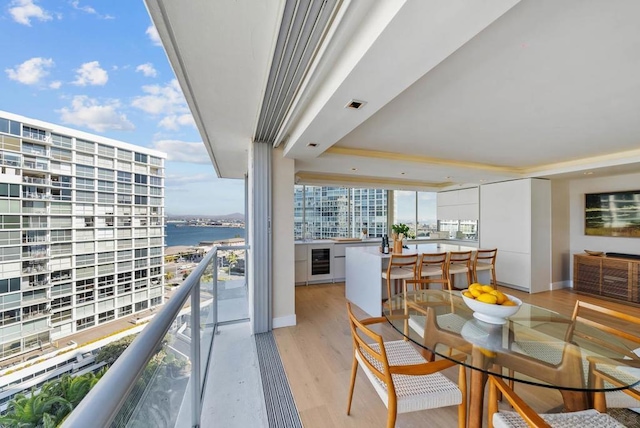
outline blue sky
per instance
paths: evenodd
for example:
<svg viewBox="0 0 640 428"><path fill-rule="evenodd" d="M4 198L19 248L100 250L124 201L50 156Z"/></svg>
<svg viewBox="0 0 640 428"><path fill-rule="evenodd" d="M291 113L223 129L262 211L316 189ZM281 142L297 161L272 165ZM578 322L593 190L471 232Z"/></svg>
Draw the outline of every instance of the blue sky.
<svg viewBox="0 0 640 428"><path fill-rule="evenodd" d="M142 0L126 1L107 1L14 0L4 1L0 17L2 28L0 64L0 109L25 116L167 152L165 202L167 214L217 215L243 211L243 181L217 178L178 84Z"/></svg>

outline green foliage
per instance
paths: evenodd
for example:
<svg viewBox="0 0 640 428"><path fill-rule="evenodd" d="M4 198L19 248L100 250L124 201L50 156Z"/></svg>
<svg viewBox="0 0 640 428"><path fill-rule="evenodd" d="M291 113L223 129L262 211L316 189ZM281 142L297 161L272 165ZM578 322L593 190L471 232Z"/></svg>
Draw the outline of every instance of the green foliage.
<svg viewBox="0 0 640 428"><path fill-rule="evenodd" d="M96 363L104 362L110 365L121 355L132 342L135 338L136 334L132 334L116 341L110 343L102 347L96 358Z"/></svg>
<svg viewBox="0 0 640 428"><path fill-rule="evenodd" d="M78 376L64 375L59 379L46 382L37 393L34 388L28 394L21 393L16 395L9 403L6 414L0 417L0 426L8 428L53 428L59 425L81 401L106 371L102 369L98 374L88 373Z"/></svg>
<svg viewBox="0 0 640 428"><path fill-rule="evenodd" d="M410 227L407 225L403 223L398 223L400 224L396 224L392 225L392 230L394 233L398 235L402 233L406 238L412 238L416 237L410 232Z"/></svg>

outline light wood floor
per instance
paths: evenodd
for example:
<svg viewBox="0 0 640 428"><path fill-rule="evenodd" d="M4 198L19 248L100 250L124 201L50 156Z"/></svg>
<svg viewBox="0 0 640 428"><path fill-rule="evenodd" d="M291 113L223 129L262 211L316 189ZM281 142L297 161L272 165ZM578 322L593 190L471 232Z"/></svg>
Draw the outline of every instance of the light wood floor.
<svg viewBox="0 0 640 428"><path fill-rule="evenodd" d="M359 371L354 394L351 416L345 415L352 359L352 344L346 314L346 300L344 296L344 284L334 284L303 286L296 288L296 306L297 326L277 329L274 332L283 363L299 413L305 428L356 427L376 428L386 426L386 408L363 373ZM568 290L561 290L530 295L516 291L508 290L512 294L527 302L569 315L577 299L595 302L603 306L640 316L640 309L623 304L600 300L589 296L579 295ZM402 414L398 416L396 427L430 427L443 428L456 426L457 411L455 407ZM556 391L520 384L516 387L518 394L537 411L543 412L559 408L562 403L560 394ZM388 326L383 326L383 335L389 339L397 339L399 335ZM457 371L454 367L444 373L456 382ZM365 317L364 313L356 308L356 316Z"/></svg>

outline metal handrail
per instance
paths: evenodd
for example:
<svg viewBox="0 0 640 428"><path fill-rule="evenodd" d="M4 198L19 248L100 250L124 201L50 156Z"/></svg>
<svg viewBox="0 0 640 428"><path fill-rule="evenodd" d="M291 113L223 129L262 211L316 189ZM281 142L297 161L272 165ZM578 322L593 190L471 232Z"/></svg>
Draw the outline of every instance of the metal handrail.
<svg viewBox="0 0 640 428"><path fill-rule="evenodd" d="M193 297L192 292L199 291L200 280L210 262L216 258L214 273L214 294L217 302L217 296L215 284L217 267L217 250L248 250L249 246L244 246L219 246L211 250L191 273L149 324L145 327L89 393L63 423L62 428L68 428L90 426L109 426L128 397L131 391L189 297ZM192 369L198 377L191 380L192 386L198 389L192 391L192 397L201 398L199 377L200 359L199 349L192 356ZM200 416L200 398L191 404L194 408L192 413L194 420L198 421ZM194 330L192 340L199 343L198 331ZM199 312L192 309L192 314L198 316ZM194 307L192 300L191 308L198 308L197 303Z"/></svg>
<svg viewBox="0 0 640 428"><path fill-rule="evenodd" d="M63 427L109 426L124 402L161 342L190 295L193 288L200 285L199 281L209 263L216 255L216 251L210 251L176 291L171 298L148 325L143 329L132 343L114 363L96 385L64 422Z"/></svg>

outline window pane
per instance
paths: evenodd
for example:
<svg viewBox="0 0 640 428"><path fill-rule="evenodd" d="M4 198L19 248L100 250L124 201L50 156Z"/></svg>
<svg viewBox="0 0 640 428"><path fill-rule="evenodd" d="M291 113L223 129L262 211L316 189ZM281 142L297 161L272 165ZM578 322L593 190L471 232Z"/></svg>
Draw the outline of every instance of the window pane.
<svg viewBox="0 0 640 428"><path fill-rule="evenodd" d="M437 231L437 206L436 202L437 194L436 192L418 192L418 224L416 236L419 237L428 237L431 231Z"/></svg>
<svg viewBox="0 0 640 428"><path fill-rule="evenodd" d="M367 237L379 237L387 233L387 191L382 189L355 189L336 187L304 186L294 186L294 234L296 239L316 239L342 237L360 237L363 229L367 229Z"/></svg>
<svg viewBox="0 0 640 428"><path fill-rule="evenodd" d="M409 233L415 236L416 230L416 191L394 191L394 224L404 223L409 226L410 230Z"/></svg>

